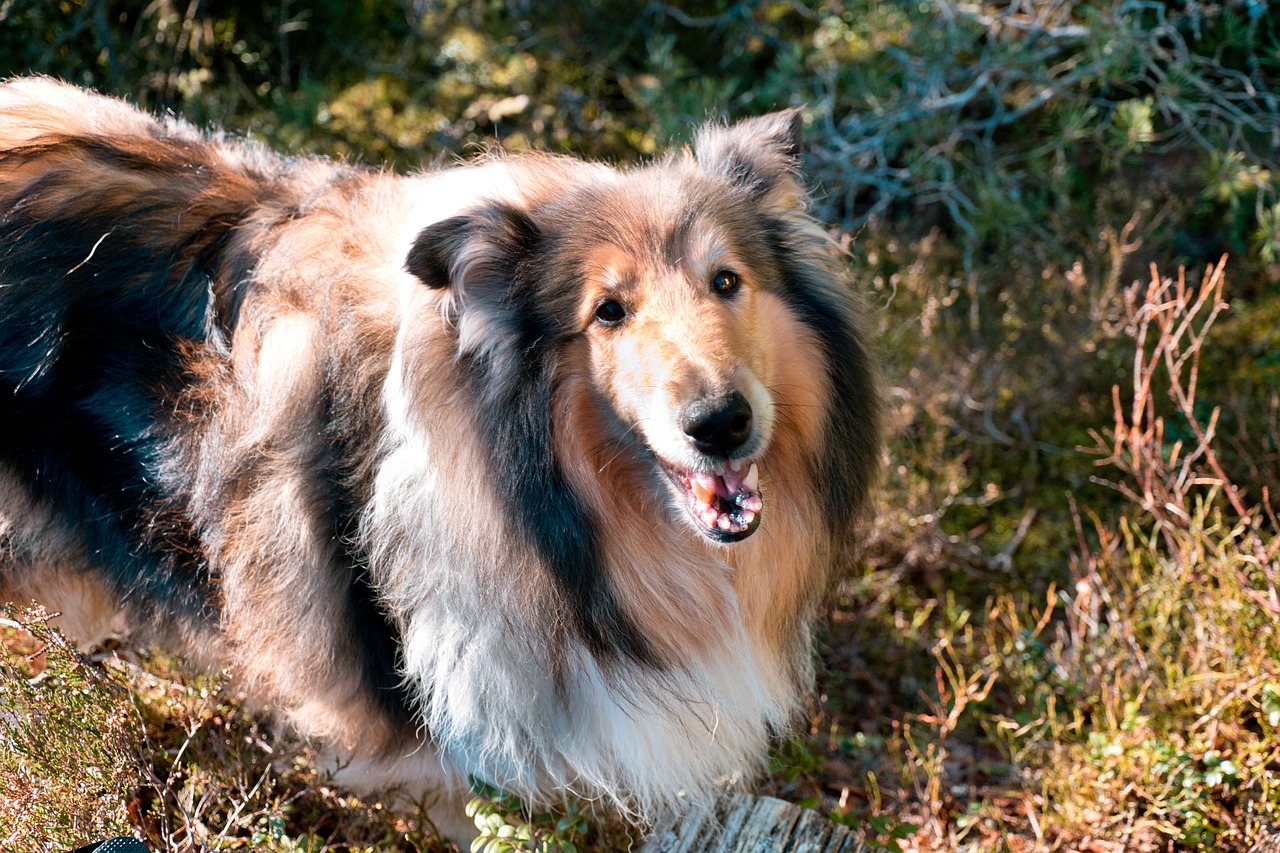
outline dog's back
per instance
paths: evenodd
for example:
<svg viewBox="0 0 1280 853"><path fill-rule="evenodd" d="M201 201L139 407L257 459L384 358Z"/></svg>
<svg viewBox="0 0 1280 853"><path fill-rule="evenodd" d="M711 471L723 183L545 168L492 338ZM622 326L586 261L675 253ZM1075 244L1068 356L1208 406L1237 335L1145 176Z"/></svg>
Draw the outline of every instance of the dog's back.
<svg viewBox="0 0 1280 853"><path fill-rule="evenodd" d="M202 607L197 590L205 585L194 549L174 528L153 524L147 548L138 549L133 533L144 523L140 509L161 502L157 465L164 436L156 426L155 389L175 383L175 351L186 342L202 340L209 288L198 272L199 249L175 227L197 190L194 169L185 181L173 181L172 148L159 142L166 129L122 105L41 78L0 85L0 323L0 470L6 483L1 511L7 583L84 590L87 582L77 570L88 557L125 589L165 584L190 607Z"/></svg>
<svg viewBox="0 0 1280 853"><path fill-rule="evenodd" d="M25 79L0 86L0 463L0 583L66 588L82 596L95 584L107 586L107 595L139 604L138 615L164 625L169 620L208 615L212 578L182 495L187 472L175 470L177 419L201 415L192 408L181 414L174 407L200 365L226 355L227 338L251 270L251 254L227 249L285 215L306 184L287 161L255 148L221 146L178 120L158 121L116 101L45 79ZM95 582L79 570L92 565Z"/></svg>
<svg viewBox="0 0 1280 853"><path fill-rule="evenodd" d="M46 78L22 78L0 84L0 150L9 151L41 137L58 136L146 136L158 123L121 102L102 98L80 89Z"/></svg>

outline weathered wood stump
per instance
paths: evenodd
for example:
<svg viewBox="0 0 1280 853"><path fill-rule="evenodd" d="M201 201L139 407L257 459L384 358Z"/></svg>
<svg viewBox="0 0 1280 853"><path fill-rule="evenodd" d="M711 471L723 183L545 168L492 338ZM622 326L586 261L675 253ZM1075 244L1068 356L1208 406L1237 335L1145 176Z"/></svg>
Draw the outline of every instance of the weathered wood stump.
<svg viewBox="0 0 1280 853"><path fill-rule="evenodd" d="M738 794L721 798L710 808L696 808L687 813L657 824L639 853L782 853L865 853L870 849L848 828L832 823L814 811L774 798Z"/></svg>

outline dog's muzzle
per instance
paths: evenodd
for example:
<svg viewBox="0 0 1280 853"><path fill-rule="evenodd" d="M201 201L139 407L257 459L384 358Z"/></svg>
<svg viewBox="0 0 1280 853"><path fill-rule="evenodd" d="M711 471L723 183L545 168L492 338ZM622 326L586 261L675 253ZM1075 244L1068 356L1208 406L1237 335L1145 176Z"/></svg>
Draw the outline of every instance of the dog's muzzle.
<svg viewBox="0 0 1280 853"><path fill-rule="evenodd" d="M689 512L697 527L708 537L721 542L739 541L752 534L759 525L763 502L759 489L759 469L756 462L742 454L753 434L753 412L750 404L741 392L735 390L727 394L693 401L681 412L680 426L696 454L706 460L705 467L688 470L672 470L672 476L685 493Z"/></svg>

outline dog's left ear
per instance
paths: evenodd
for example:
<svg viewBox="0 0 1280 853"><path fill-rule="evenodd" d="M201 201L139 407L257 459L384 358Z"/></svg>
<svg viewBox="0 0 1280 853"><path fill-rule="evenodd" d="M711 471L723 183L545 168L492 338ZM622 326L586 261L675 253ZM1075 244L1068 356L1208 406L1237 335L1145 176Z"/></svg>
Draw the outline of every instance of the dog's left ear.
<svg viewBox="0 0 1280 853"><path fill-rule="evenodd" d="M506 202L492 201L458 215L426 226L417 236L405 259L405 269L429 288L447 291L443 304L456 325L459 351L513 365L522 355L512 335L494 333L495 327L510 329L526 328L527 303L516 296L528 279L521 271L524 264L537 255L542 237L538 227L524 210Z"/></svg>
<svg viewBox="0 0 1280 853"><path fill-rule="evenodd" d="M721 177L750 194L753 200L776 213L783 213L804 205L806 193L798 173L800 158L802 115L799 107L744 120L730 126L706 125L697 133L694 143L694 155L701 170L705 173Z"/></svg>
<svg viewBox="0 0 1280 853"><path fill-rule="evenodd" d="M431 288L452 287L465 295L476 296L489 291L503 291L509 287L519 261L531 254L538 239L538 229L524 212L512 205L500 202L491 202L469 212L429 225L418 234L405 260L405 269Z"/></svg>

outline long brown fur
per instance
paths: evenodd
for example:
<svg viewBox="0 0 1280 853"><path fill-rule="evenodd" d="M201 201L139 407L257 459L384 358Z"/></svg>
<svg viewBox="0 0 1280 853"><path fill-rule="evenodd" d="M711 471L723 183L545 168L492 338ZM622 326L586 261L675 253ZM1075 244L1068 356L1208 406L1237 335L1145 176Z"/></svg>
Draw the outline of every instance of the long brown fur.
<svg viewBox="0 0 1280 853"><path fill-rule="evenodd" d="M536 798L567 789L611 798L643 816L752 771L811 683L810 632L823 591L851 557L878 451L878 407L860 306L821 227L809 218L798 167L798 112L702 128L691 149L628 171L538 154L499 156L411 177L277 154L42 78L0 85L0 601L43 600L84 643L125 630L138 642L161 642L205 665L225 666L304 734L323 739L353 785L399 784L456 797L471 775Z"/></svg>

